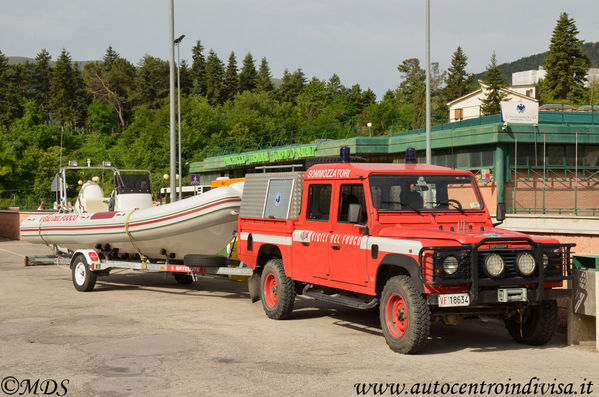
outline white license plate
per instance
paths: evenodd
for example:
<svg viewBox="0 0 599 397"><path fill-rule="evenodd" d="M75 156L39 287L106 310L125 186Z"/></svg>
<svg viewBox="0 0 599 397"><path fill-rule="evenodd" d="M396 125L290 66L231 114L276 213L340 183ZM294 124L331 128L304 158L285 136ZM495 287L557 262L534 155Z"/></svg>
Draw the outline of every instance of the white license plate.
<svg viewBox="0 0 599 397"><path fill-rule="evenodd" d="M438 306L441 307L470 306L470 297L468 293L457 293L455 294L443 294L439 295L438 300Z"/></svg>

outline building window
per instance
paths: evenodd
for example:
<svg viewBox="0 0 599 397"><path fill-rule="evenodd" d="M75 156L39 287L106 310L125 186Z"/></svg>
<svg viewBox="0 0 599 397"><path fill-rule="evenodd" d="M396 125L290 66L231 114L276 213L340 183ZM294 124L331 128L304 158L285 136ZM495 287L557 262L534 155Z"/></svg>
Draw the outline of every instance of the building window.
<svg viewBox="0 0 599 397"><path fill-rule="evenodd" d="M457 120L463 120L463 109L455 109L454 112L454 119Z"/></svg>
<svg viewBox="0 0 599 397"><path fill-rule="evenodd" d="M531 89L527 90L526 91L526 96L531 97L533 97L533 90Z"/></svg>

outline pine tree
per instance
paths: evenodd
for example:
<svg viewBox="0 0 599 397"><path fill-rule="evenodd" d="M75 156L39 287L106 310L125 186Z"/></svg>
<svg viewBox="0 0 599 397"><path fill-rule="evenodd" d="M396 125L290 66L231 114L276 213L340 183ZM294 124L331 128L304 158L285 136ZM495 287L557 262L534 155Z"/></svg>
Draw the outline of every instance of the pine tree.
<svg viewBox="0 0 599 397"><path fill-rule="evenodd" d="M42 49L36 56L32 80L34 91L35 101L45 116L46 121L50 119L49 107L50 85L53 70L50 65L51 57L46 49Z"/></svg>
<svg viewBox="0 0 599 397"><path fill-rule="evenodd" d="M236 58L234 52L231 52L225 73L224 81L223 94L223 100L225 101L230 99L232 100L239 91L239 79L237 67L237 63Z"/></svg>
<svg viewBox="0 0 599 397"><path fill-rule="evenodd" d="M485 85L483 88L486 93L486 97L482 100L481 111L483 115L490 115L500 113L500 104L507 95L500 90L506 85L501 71L498 67L496 61L496 55L494 51L485 73L486 80Z"/></svg>
<svg viewBox="0 0 599 397"><path fill-rule="evenodd" d="M282 83L277 92L277 97L281 103L286 102L291 103L295 105L297 102L297 98L301 93L306 83L305 75L299 67L293 74L290 74L288 70L285 69L282 80Z"/></svg>
<svg viewBox="0 0 599 397"><path fill-rule="evenodd" d="M577 39L578 31L573 19L568 17L568 13L562 12L554 29L545 65L546 74L545 79L545 83L550 95L555 99L564 100L568 100L579 103L584 99L584 84L588 70L589 61L586 53L582 47L582 40Z"/></svg>
<svg viewBox="0 0 599 397"><path fill-rule="evenodd" d="M8 117L8 110L10 106L7 93L8 80L7 76L9 72L8 58L0 51L0 123L7 125L10 123L10 117Z"/></svg>
<svg viewBox="0 0 599 397"><path fill-rule="evenodd" d="M108 70L112 67L112 65L116 60L120 58L119 54L115 51L113 49L111 45L109 45L103 58L104 66L105 69Z"/></svg>
<svg viewBox="0 0 599 397"><path fill-rule="evenodd" d="M213 50L210 50L205 67L205 73L206 95L208 100L211 105L215 105L223 102L224 80L224 64Z"/></svg>
<svg viewBox="0 0 599 397"><path fill-rule="evenodd" d="M258 72L256 90L259 92L272 92L274 88L272 82L272 78L270 69L266 58L264 56L261 61L260 67Z"/></svg>
<svg viewBox="0 0 599 397"><path fill-rule="evenodd" d="M192 64L191 71L192 87L193 85L192 92L195 94L202 95L202 96L206 95L206 87L205 74L206 62L203 53L204 48L201 44L199 39L196 44L192 49Z"/></svg>
<svg viewBox="0 0 599 397"><path fill-rule="evenodd" d="M250 52L245 57L243 61L243 65L241 71L239 75L239 84L240 92L248 91L252 91L256 88L257 84L257 79L258 75L256 71L253 57Z"/></svg>
<svg viewBox="0 0 599 397"><path fill-rule="evenodd" d="M327 87L331 94L340 94L344 91L345 87L342 85L339 77L337 74L333 74L329 80L328 84L327 82Z"/></svg>
<svg viewBox="0 0 599 397"><path fill-rule="evenodd" d="M55 66L51 82L49 106L54 120L60 124L65 125L74 123L76 103L76 98L78 87L77 74L73 67L69 53L64 48L60 56L57 60Z"/></svg>
<svg viewBox="0 0 599 397"><path fill-rule="evenodd" d="M442 91L445 101L449 102L457 98L459 98L473 91L473 86L475 79L475 75L466 73L467 57L459 45L452 56L451 65L448 70L445 87Z"/></svg>

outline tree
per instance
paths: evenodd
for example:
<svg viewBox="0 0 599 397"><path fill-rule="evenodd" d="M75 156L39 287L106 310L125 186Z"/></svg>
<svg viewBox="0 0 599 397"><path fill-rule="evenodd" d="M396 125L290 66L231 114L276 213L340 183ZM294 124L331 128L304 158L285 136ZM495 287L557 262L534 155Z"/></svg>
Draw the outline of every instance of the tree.
<svg viewBox="0 0 599 397"><path fill-rule="evenodd" d="M420 67L418 58L405 59L397 68L403 75L403 80L396 92L396 97L401 105L408 105L413 106L411 125L412 129L422 128L424 125L426 109L426 71ZM441 84L445 78L445 72L440 72L438 61L431 63L431 113L443 113L437 110L445 106L441 98Z"/></svg>
<svg viewBox="0 0 599 397"><path fill-rule="evenodd" d="M49 110L49 101L51 81L53 69L50 65L51 57L46 49L42 49L37 55L35 59L35 64L33 72L33 77L34 99L44 114L46 119L48 121L50 117Z"/></svg>
<svg viewBox="0 0 599 397"><path fill-rule="evenodd" d="M170 70L168 62L152 56L146 55L142 60L136 74L135 97L136 104L143 105L153 108L158 108L163 98L168 98L170 86L169 77Z"/></svg>
<svg viewBox="0 0 599 397"><path fill-rule="evenodd" d="M192 87L193 85L192 91L194 94L198 94L203 96L206 95L206 86L205 75L206 61L203 54L204 47L201 44L199 39L196 44L192 49L192 64L191 71Z"/></svg>
<svg viewBox="0 0 599 397"><path fill-rule="evenodd" d="M132 106L132 96L134 95L136 71L133 65L109 47L104 58L104 62L95 62L86 64L84 68L83 78L88 92L103 104L107 104L112 106L118 117L121 130L125 128Z"/></svg>
<svg viewBox="0 0 599 397"><path fill-rule="evenodd" d="M218 57L216 53L212 50L210 50L206 63L205 72L206 93L209 103L213 106L222 102L224 87L224 66L222 61Z"/></svg>
<svg viewBox="0 0 599 397"><path fill-rule="evenodd" d="M238 74L236 58L234 52L231 52L225 73L224 81L223 94L223 100L233 99L239 91L239 78Z"/></svg>
<svg viewBox="0 0 599 397"><path fill-rule="evenodd" d="M292 75L286 68L283 75L283 76L281 85L277 92L277 96L282 103L287 102L291 103L295 105L297 97L301 93L303 89L306 84L305 76L301 69L297 69Z"/></svg>
<svg viewBox="0 0 599 397"><path fill-rule="evenodd" d="M258 75L256 71L253 56L249 52L245 57L243 61L243 65L239 75L239 86L240 92L249 91L253 91L257 85Z"/></svg>
<svg viewBox="0 0 599 397"><path fill-rule="evenodd" d="M52 115L55 121L62 125L73 124L75 118L76 98L78 87L77 74L73 67L69 53L64 48L60 56L57 60L55 66L51 82L50 91L50 97L49 104Z"/></svg>
<svg viewBox="0 0 599 397"><path fill-rule="evenodd" d="M555 99L564 100L569 100L576 103L580 103L584 97L584 85L589 63L588 57L582 46L582 40L577 39L578 32L574 20L568 17L567 13L563 12L560 16L554 29L545 65L546 74L545 77L545 83L550 95Z"/></svg>
<svg viewBox="0 0 599 397"><path fill-rule="evenodd" d="M256 88L257 92L272 92L274 88L272 82L272 78L270 69L266 58L263 56L260 66L257 77L257 81Z"/></svg>
<svg viewBox="0 0 599 397"><path fill-rule="evenodd" d="M482 101L481 108L482 115L490 115L500 113L500 103L508 95L500 90L506 85L502 74L496 63L496 54L493 52L490 63L487 67L485 76L486 78L486 82L483 86L483 90L485 91L485 97Z"/></svg>
<svg viewBox="0 0 599 397"><path fill-rule="evenodd" d="M418 58L411 58L409 59L405 59L397 68L399 72L403 74L403 80L400 84L396 95L400 102L408 103L412 103L416 102L418 98L422 96L426 88L425 84L426 74L425 70L420 67Z"/></svg>
<svg viewBox="0 0 599 397"><path fill-rule="evenodd" d="M466 73L467 57L459 45L452 56L451 62L445 82L446 82L446 86L442 91L445 101L449 102L453 100L461 97L473 91L473 85L475 81L475 75Z"/></svg>

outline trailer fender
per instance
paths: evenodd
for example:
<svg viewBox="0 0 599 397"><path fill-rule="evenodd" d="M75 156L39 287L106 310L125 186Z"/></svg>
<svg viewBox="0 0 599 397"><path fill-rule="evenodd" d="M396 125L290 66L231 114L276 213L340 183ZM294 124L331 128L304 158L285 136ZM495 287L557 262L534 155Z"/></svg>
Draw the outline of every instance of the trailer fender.
<svg viewBox="0 0 599 397"><path fill-rule="evenodd" d="M95 250L91 249L81 249L74 252L72 257L73 259L79 254L83 255L87 262L90 268L90 270L94 271L95 266L100 264L100 260L99 256ZM71 267L73 267L75 261L71 260L70 268Z"/></svg>

